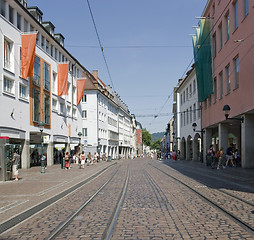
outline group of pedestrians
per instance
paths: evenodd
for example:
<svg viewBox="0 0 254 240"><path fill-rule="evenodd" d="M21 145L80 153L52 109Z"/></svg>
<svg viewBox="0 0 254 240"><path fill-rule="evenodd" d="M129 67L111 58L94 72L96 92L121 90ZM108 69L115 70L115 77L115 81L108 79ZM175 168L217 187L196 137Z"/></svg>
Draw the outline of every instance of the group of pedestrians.
<svg viewBox="0 0 254 240"><path fill-rule="evenodd" d="M210 147L208 151L208 155L210 159L212 168L217 168L217 170L220 170L221 168L225 168L229 166L236 167L234 166L240 165L240 157L237 149L234 149L233 144L229 144L231 145L227 148L226 153L224 151L222 146L216 153L213 147L213 145L210 145Z"/></svg>
<svg viewBox="0 0 254 240"><path fill-rule="evenodd" d="M72 158L73 162L74 163L79 165L79 168L85 168L85 165L90 166L88 165L93 165L99 162L101 158L102 161L107 161L107 158L105 153L100 157L98 153L96 152L93 153L95 154L91 154L91 152L88 153L86 157L86 155L83 150L81 153L76 152ZM70 163L71 165L71 158L69 152L65 152L64 163L65 161L64 168L67 170L71 168Z"/></svg>

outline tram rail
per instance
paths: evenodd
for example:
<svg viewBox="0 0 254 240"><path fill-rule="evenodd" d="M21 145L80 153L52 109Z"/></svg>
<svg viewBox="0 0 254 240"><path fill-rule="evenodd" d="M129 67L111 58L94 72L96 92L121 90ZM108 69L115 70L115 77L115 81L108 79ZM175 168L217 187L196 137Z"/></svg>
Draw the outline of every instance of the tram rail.
<svg viewBox="0 0 254 240"><path fill-rule="evenodd" d="M83 211L84 211L88 204L95 200L96 196L98 196L106 186L110 184L112 180L116 175L120 167L118 167L118 168L115 172L105 183L101 185L95 193L87 200L70 216L63 222L54 230L52 232L46 239L49 240L55 239L65 231L73 220ZM129 169L128 169L122 190L114 208L112 215L109 219L107 226L105 229L103 235L102 233L102 238L105 239L110 239L113 233L116 222L122 205L124 200L127 189L129 178Z"/></svg>

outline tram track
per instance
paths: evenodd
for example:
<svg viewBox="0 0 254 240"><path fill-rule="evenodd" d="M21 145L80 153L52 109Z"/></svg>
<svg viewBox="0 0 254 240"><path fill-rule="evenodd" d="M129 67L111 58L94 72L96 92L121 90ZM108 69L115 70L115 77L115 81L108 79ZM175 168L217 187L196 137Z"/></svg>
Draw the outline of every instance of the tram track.
<svg viewBox="0 0 254 240"><path fill-rule="evenodd" d="M96 192L87 200L70 216L61 223L57 228L53 230L49 236L45 239L51 240L52 239L58 239L64 233L75 218L76 218L77 220L79 215L85 212L86 208L89 204L96 204L96 197L103 195L106 190L104 189L112 183L113 179L117 177L116 176L118 172L120 167L118 167L118 168L106 182L100 186ZM127 189L129 178L129 168L128 168L124 183L122 189L121 189L119 197L118 197L114 208L111 205L111 209L113 208L112 215L111 213L111 217L108 218L108 220L107 224L103 224L106 226L101 236L103 240L104 239L110 239L113 233L116 222L124 200ZM82 216L79 218L82 219ZM104 192L101 191L104 190Z"/></svg>
<svg viewBox="0 0 254 240"><path fill-rule="evenodd" d="M8 220L0 224L0 235L26 220L32 217L39 212L42 211L58 201L70 194L74 192L84 185L88 184L99 176L104 173L111 168L111 167L116 165L117 164L113 164L99 171L93 175L69 188L64 191L45 201L44 201L37 205L27 210Z"/></svg>
<svg viewBox="0 0 254 240"><path fill-rule="evenodd" d="M170 178L184 186L200 197L202 199L220 211L250 233L254 235L254 227L253 218L251 214L254 216L251 212L251 207L253 207L253 204L244 200L243 202L240 198L231 195L231 196L227 193L218 189L210 189L208 185L201 188L197 187L197 185L192 186L191 181L185 182L174 176L156 166L148 164L159 171L163 173ZM241 207L241 213L237 212L238 214L236 215L235 211L229 210L232 202L236 205L238 205L239 210ZM221 196L217 200L216 197ZM229 209L226 208L227 205ZM239 218L238 215L241 215ZM213 193L216 192L216 194Z"/></svg>

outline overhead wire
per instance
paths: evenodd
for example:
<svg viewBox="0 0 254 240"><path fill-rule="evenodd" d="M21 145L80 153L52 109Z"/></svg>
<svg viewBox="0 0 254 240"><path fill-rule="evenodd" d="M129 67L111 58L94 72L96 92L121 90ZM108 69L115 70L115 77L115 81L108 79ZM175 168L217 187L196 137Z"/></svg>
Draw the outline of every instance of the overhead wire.
<svg viewBox="0 0 254 240"><path fill-rule="evenodd" d="M98 31L96 25L94 17L92 11L89 1L90 0L87 0L87 2L89 10L92 20L95 30L97 37L100 47L101 51L106 67L108 73L112 86L113 90L115 91L115 90L112 78L110 73L108 64L103 50L104 49L102 45Z"/></svg>

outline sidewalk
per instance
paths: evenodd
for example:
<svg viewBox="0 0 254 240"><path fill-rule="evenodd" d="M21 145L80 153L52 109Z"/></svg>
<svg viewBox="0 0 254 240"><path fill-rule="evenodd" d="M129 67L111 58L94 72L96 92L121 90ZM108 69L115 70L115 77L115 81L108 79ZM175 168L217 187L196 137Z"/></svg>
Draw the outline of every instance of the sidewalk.
<svg viewBox="0 0 254 240"><path fill-rule="evenodd" d="M209 177L210 176L216 176L217 178L226 179L237 185L242 184L249 187L249 188L253 189L253 193L254 191L254 169L246 169L239 167L228 167L224 169L216 170L218 169L212 169L211 166L207 166L203 163L199 162L183 160L179 160L175 161L168 159L164 159L163 162L176 170L186 175L188 170L196 171L198 173L202 173ZM192 175L194 178L196 177Z"/></svg>
<svg viewBox="0 0 254 240"><path fill-rule="evenodd" d="M19 169L19 181L15 181L13 180L4 182L0 182L0 224L37 205L55 196L69 188L76 185L81 182L90 177L96 173L106 168L115 163L115 161L111 162L101 162L96 164L92 166L86 166L85 169L79 169L78 164L72 164L70 170L61 169L60 165L47 166L46 173L41 173L41 167L34 167L27 169Z"/></svg>

